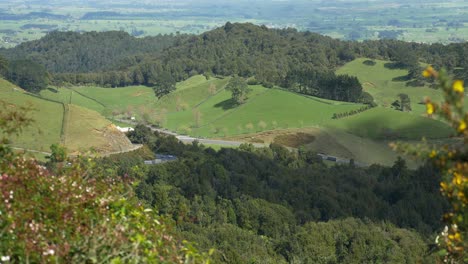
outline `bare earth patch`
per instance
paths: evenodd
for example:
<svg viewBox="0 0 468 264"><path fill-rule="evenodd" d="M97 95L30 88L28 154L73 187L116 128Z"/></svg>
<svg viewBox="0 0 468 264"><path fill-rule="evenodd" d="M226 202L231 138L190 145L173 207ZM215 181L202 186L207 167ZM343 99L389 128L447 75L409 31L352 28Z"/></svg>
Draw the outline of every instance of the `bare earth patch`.
<svg viewBox="0 0 468 264"><path fill-rule="evenodd" d="M309 144L313 142L316 138L314 135L300 132L299 133L282 135L276 136L274 139L274 143L289 147L297 148L303 145Z"/></svg>

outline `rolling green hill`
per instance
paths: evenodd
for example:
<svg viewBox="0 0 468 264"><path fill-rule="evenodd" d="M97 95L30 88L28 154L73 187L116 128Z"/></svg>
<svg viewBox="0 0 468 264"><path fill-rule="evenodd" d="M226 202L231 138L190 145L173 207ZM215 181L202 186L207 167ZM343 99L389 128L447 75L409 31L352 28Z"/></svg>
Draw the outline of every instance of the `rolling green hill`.
<svg viewBox="0 0 468 264"><path fill-rule="evenodd" d="M93 110L101 113L104 112L105 107L103 105L96 101L86 97L79 93L74 91L73 89L61 88L50 88L40 91L40 95L45 98L62 102L68 104L73 104L82 106Z"/></svg>
<svg viewBox="0 0 468 264"><path fill-rule="evenodd" d="M332 119L334 113L342 113L361 108L362 104L349 103L322 99L293 93L275 88L269 89L259 85L249 86L252 90L244 104L237 106L232 103L230 92L223 89L230 79L211 78L207 80L204 76L198 75L177 84L176 91L158 100L150 88L139 86L120 88L77 87L70 89L59 88L56 93L50 90L42 91L42 96L56 100L69 101L80 106L98 111L109 117L112 110L120 109L116 116L134 115L139 119L145 115L150 122L158 123L163 127L181 134L186 134L197 137L218 138L225 138L245 141L270 143L283 133L278 131L289 131L288 133L306 133L314 137L315 141L297 143L318 152L323 152L345 158L353 158L359 161L370 163L377 162L383 164L391 165L397 156L388 146L389 140L419 140L423 137L430 139L442 139L451 136L451 129L441 122L430 119L422 115L423 108L407 113L380 106L358 114L338 119ZM374 88L373 94L380 105L395 98L397 94L408 89L401 83L391 81L392 78L407 74L403 71L385 69L381 60L375 67L376 73L364 71L368 66L362 64L362 60L357 60L339 70L347 70L350 75L354 64L362 69L363 75L358 78L373 78L371 81L385 88ZM422 93L414 90L411 96L415 98ZM420 88L421 91L438 92L428 88ZM262 133L271 134L266 140Z"/></svg>
<svg viewBox="0 0 468 264"><path fill-rule="evenodd" d="M375 101L380 107L365 112L356 116L352 116L330 124L333 127L341 129L360 136L378 139L421 139L423 136L427 138L443 138L452 135L451 129L440 122L427 118L425 114L425 108L424 99L428 97L435 101L442 101L442 92L438 90L427 87L416 87L406 86L406 81L398 81L398 77L403 77L407 75L409 71L402 69L389 69L384 66L389 61L375 60L376 65L367 65L363 63L367 58L360 58L346 64L337 71L338 74L345 74L356 76L362 84L365 91L369 93L373 96ZM391 109L391 105L397 98L400 93L407 94L411 100L412 112L404 112Z"/></svg>
<svg viewBox="0 0 468 264"><path fill-rule="evenodd" d="M155 98L153 90L151 88L143 86L136 86L120 88L104 88L88 86L74 88L74 91L80 94L89 98L92 98L101 104L105 106L106 109L111 110L126 110L130 107L131 108L135 108L145 106L150 107L155 104Z"/></svg>
<svg viewBox="0 0 468 264"><path fill-rule="evenodd" d="M60 142L64 109L62 104L48 101L29 95L19 88L12 84L0 78L0 99L1 99L9 103L9 107L14 107L26 105L30 105L34 110L29 113L29 116L34 119L34 123L31 126L24 130L22 134L13 139L12 146L41 151L48 151L51 144L58 143Z"/></svg>
<svg viewBox="0 0 468 264"><path fill-rule="evenodd" d="M157 100L152 89L148 87L140 86L134 86L122 88L103 88L91 86L82 86L84 87L65 88L57 87L51 88L41 91L40 95L45 98L58 101L65 103L69 103L93 110L109 118L113 115L117 116L127 112L128 115L141 116L146 113L151 113L155 109L155 105Z"/></svg>
<svg viewBox="0 0 468 264"><path fill-rule="evenodd" d="M157 104L157 112L161 118L163 126L179 133L205 137L222 137L282 128L299 128L309 126L319 126L329 121L335 112L344 112L359 108L361 104L346 103L314 98L296 94L278 89L269 89L259 85L249 86L252 90L246 103L237 106L232 103L230 92L222 89L229 79L213 79L202 81L200 76L195 76L179 85L175 92L162 98Z"/></svg>
<svg viewBox="0 0 468 264"><path fill-rule="evenodd" d="M104 118L98 113L92 109L96 105L94 101L78 95L70 90L60 88L58 94L50 91L43 92L43 95L49 98L45 99L27 93L14 85L0 78L0 98L8 103L8 107L14 107L28 105L35 109L28 114L33 118L34 123L29 127L23 130L23 133L13 139L12 146L32 150L48 152L50 145L60 143L66 146L70 152L85 151L89 149L93 149L100 153L120 151L131 148L132 146L128 139L113 126L112 123ZM71 102L85 105L91 108L90 110L73 104L59 103L69 101L72 96ZM56 96L49 96L53 93Z"/></svg>
<svg viewBox="0 0 468 264"><path fill-rule="evenodd" d="M363 90L371 94L374 98L377 104L384 107L390 107L393 102L398 99L398 94L403 93L407 94L411 98L412 113L421 114L425 113L425 105L420 103L424 101L425 96L437 101L442 100L442 92L438 90L427 87L410 87L406 86L406 81L397 81L399 77L403 77L407 75L409 71L402 69L390 69L383 66L390 61L374 60L376 64L372 66L363 64L366 58L360 58L346 64L337 70L337 74L346 74L357 77L363 86Z"/></svg>
<svg viewBox="0 0 468 264"><path fill-rule="evenodd" d="M326 124L330 127L337 128L355 135L376 140L419 140L423 138L434 139L446 138L452 135L452 129L442 122L415 114L402 112L387 108L377 107L359 114L333 121Z"/></svg>

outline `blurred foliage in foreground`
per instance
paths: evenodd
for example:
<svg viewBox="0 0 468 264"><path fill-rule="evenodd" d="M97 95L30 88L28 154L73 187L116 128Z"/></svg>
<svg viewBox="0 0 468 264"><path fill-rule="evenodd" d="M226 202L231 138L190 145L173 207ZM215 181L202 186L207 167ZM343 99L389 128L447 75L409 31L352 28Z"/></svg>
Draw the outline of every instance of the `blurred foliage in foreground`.
<svg viewBox="0 0 468 264"><path fill-rule="evenodd" d="M463 81L459 80L452 80L445 70L437 71L430 66L423 72L424 77L436 79L438 88L442 90L444 94L444 102L438 103L426 98L426 112L431 117L442 119L453 127L456 131L456 135L462 140L458 143L441 147L430 147L423 144L416 147L402 144L397 147L404 151L420 157L429 160L440 169L441 174L440 191L450 204L450 210L444 214L443 218L446 224L444 229L435 241L440 247L439 255L442 257L442 261L446 263L468 263L468 257L466 253L468 246L468 150L468 113L464 108L463 104L465 92Z"/></svg>
<svg viewBox="0 0 468 264"><path fill-rule="evenodd" d="M150 209L145 209L138 201L131 190L132 180L127 177L118 177L114 171L97 166L93 159L79 158L56 164L52 172L33 159L26 159L21 155L15 154L7 145L9 136L19 133L23 127L31 122L27 115L27 109L15 109L2 102L2 112L0 116L0 132L3 138L0 147L0 256L2 262L23 263L98 263L208 263L208 256L197 252L189 242L182 242L173 235L172 225L170 221L159 216Z"/></svg>

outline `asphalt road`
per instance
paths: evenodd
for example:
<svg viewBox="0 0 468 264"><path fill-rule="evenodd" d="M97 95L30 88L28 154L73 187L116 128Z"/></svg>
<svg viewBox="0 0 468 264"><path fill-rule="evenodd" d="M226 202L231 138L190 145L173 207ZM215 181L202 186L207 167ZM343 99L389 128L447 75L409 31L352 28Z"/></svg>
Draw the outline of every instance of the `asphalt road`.
<svg viewBox="0 0 468 264"><path fill-rule="evenodd" d="M195 141L198 141L199 143L226 146L237 147L246 142L234 141L219 140L211 139L195 138L187 136L180 135L176 135L175 137L182 142L187 143L191 143ZM256 143L250 143L256 147L263 147L267 146L266 144Z"/></svg>
<svg viewBox="0 0 468 264"><path fill-rule="evenodd" d="M212 139L196 138L188 136L183 135L179 135L176 133L163 129L155 128L151 126L145 125L153 131L156 131L160 133L174 136L182 142L187 143L191 143L197 140L199 143L216 145L233 147L237 147L246 142L235 141L219 140ZM325 160L341 164L350 164L350 159L328 155L321 153L317 155ZM354 161L355 166L360 167L367 167L370 165L365 163ZM263 147L268 146L267 144L255 143L250 143L256 147ZM136 125L138 123L127 120L119 120L118 121L125 123Z"/></svg>

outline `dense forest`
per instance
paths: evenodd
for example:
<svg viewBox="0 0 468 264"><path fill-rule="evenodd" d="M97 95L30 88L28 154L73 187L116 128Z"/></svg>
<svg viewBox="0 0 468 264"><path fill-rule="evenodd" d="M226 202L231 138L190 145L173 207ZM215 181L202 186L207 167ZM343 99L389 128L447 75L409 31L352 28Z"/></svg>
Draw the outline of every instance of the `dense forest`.
<svg viewBox="0 0 468 264"><path fill-rule="evenodd" d="M433 64L436 68L445 67L459 78L467 79L465 68L468 64L468 44L464 43L447 45L437 44L428 45L391 40L367 41L362 42L344 41L334 39L309 32L299 32L294 29L271 29L251 24L233 24L229 22L224 26L199 35L171 35L141 38L135 38L123 32L88 33L54 32L39 40L24 43L15 48L0 51L8 60L28 59L33 60L44 66L53 76L52 81L56 84L91 84L112 87L141 84L153 87L160 96L171 91L175 83L196 74L230 76L252 77L251 83L261 83L269 88L275 85L297 92L330 99L355 102L365 100L367 96L362 94L362 88L356 78L347 76L336 76L334 72L337 67L357 57L364 57L394 61L388 67L405 68L409 70L408 80L414 85L420 85L424 82L420 76L421 69L420 62Z"/></svg>
<svg viewBox="0 0 468 264"><path fill-rule="evenodd" d="M440 216L447 205L439 193L437 170L427 164L415 171L408 169L401 158L391 168L374 165L368 168L358 168L352 164L327 167L315 153L300 151L296 153L274 144L269 147L257 149L250 145L244 145L237 149L223 149L216 151L198 144L186 145L171 136L163 136L140 125L129 135L133 142L147 144L150 150L160 153L169 153L178 157L177 161L155 166L141 166L142 158L139 154L113 156L101 162L106 166L119 165L119 174L141 179L134 189L139 198L162 214L172 218L183 236L195 241L204 250L216 247L215 262L238 263L252 262L271 263L293 262L304 263L344 263L380 262L411 263L422 262L430 254L427 240L440 226Z"/></svg>
<svg viewBox="0 0 468 264"><path fill-rule="evenodd" d="M54 31L39 40L27 42L23 43L12 49L4 49L0 50L0 54L11 60L25 59L37 62L45 67L50 73L85 73L105 71L119 68L121 64L125 65L139 63L145 56L146 53L155 54L174 44L177 39L183 39L182 35L177 36L173 35L159 35L154 37L138 38L133 37L125 32L119 31L97 32L86 32L82 33L74 32L60 32Z"/></svg>

